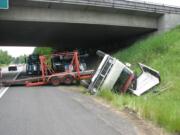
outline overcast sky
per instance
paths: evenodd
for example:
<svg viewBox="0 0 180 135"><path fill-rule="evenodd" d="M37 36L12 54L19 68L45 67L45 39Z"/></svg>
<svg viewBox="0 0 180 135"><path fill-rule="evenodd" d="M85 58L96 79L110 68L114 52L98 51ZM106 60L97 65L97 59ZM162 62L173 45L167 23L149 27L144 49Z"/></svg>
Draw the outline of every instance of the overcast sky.
<svg viewBox="0 0 180 135"><path fill-rule="evenodd" d="M8 52L11 56L15 57L25 54L31 54L33 52L34 48L35 47L0 47L0 49L8 51ZM180 0L138 0L139 2L140 1L151 2L156 3L168 5L176 6L180 7ZM132 1L137 1L135 0Z"/></svg>
<svg viewBox="0 0 180 135"><path fill-rule="evenodd" d="M34 49L34 47L3 47L5 46L1 47L0 48L1 49L5 51L8 51L9 54L14 57L17 57L21 55L27 54L28 55L32 53Z"/></svg>
<svg viewBox="0 0 180 135"><path fill-rule="evenodd" d="M137 1L142 1L156 3L168 5L171 5L180 7L180 0L139 0ZM138 0L134 0L132 1L136 1Z"/></svg>

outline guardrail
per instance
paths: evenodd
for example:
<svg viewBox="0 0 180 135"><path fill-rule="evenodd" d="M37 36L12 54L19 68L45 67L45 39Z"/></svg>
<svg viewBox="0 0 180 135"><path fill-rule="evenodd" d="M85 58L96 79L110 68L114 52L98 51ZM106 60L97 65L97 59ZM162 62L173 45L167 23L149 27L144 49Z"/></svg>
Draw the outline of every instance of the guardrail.
<svg viewBox="0 0 180 135"><path fill-rule="evenodd" d="M162 14L167 13L176 14L180 14L180 7L175 7L171 6L161 5L143 2L130 1L122 0L28 0L31 1L41 2L56 3L73 4L83 5L90 6L106 7L111 8L121 9L132 10L148 12L158 13Z"/></svg>

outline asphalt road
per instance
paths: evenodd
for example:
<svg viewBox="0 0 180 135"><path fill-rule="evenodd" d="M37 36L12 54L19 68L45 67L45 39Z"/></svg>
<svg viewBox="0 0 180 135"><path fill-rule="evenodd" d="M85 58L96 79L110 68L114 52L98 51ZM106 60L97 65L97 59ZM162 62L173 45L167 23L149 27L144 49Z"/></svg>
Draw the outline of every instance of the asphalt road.
<svg viewBox="0 0 180 135"><path fill-rule="evenodd" d="M22 71L23 71L24 67L22 66L20 67L19 68L18 66L17 71L10 71L9 73L8 68L9 67L5 67L1 68L1 72L0 83L0 99L8 89L8 87L4 87L2 83L3 81L10 80L15 80Z"/></svg>
<svg viewBox="0 0 180 135"><path fill-rule="evenodd" d="M23 70L23 66L20 67L19 68L18 66L17 71L8 71L8 67L6 67L2 68L2 72L1 70L2 74L2 78L0 78L2 80L13 80L11 79L15 78L16 75Z"/></svg>
<svg viewBox="0 0 180 135"><path fill-rule="evenodd" d="M84 95L80 92L76 91L77 87L71 86L61 86L57 87L49 86L45 86L41 87L10 87L6 92L0 99L0 135L134 135L138 134L136 129L129 120L125 118L118 115L110 110L106 107L98 103L93 100L88 96Z"/></svg>

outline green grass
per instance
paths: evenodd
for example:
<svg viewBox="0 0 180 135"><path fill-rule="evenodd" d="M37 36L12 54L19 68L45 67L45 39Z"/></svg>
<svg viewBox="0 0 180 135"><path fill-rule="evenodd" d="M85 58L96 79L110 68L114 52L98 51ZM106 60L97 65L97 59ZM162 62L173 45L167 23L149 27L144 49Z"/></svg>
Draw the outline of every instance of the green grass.
<svg viewBox="0 0 180 135"><path fill-rule="evenodd" d="M108 91L102 91L99 95L117 107L122 109L125 107L131 108L137 112L139 116L150 120L158 124L163 127L168 131L174 133L180 133L180 26L170 31L156 36L150 37L142 41L137 42L131 46L116 53L114 56L124 62L128 62L132 64L133 69L138 72L138 67L137 63L140 62L150 66L154 68L160 72L162 83L157 87L153 89L160 92L160 94L154 93L152 91L140 97L137 97L133 95L129 94L123 96L117 95Z"/></svg>

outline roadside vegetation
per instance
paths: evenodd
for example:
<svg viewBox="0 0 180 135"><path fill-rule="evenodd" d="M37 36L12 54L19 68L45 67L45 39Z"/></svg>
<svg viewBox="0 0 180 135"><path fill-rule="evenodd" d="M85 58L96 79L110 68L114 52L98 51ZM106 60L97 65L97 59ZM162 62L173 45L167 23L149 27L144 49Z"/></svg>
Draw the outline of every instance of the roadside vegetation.
<svg viewBox="0 0 180 135"><path fill-rule="evenodd" d="M36 47L33 52L33 54L45 55L47 59L47 63L49 66L50 69L51 65L50 67L51 59L51 54L53 53L54 49L50 47Z"/></svg>
<svg viewBox="0 0 180 135"><path fill-rule="evenodd" d="M167 131L180 134L180 25L178 27L170 31L157 36L153 36L147 39L137 42L131 46L122 50L121 50L114 54L114 56L124 62L128 62L132 64L132 69L138 72L138 67L137 63L140 62L150 66L154 68L160 72L161 78L161 84L153 90L147 93L140 97L135 96L130 94L122 95L118 95L113 93L109 91L102 91L99 95L112 104L118 108L122 109L126 107L136 111L139 116L148 119L161 126L165 128Z"/></svg>
<svg viewBox="0 0 180 135"><path fill-rule="evenodd" d="M13 63L16 64L22 64L26 63L26 61L27 55L21 55L17 57L12 59Z"/></svg>
<svg viewBox="0 0 180 135"><path fill-rule="evenodd" d="M52 48L48 47L36 47L33 52L35 54L44 55L48 55L52 54L53 50Z"/></svg>
<svg viewBox="0 0 180 135"><path fill-rule="evenodd" d="M27 56L26 55L22 55L18 57L13 57L10 55L9 55L7 51L0 50L0 67L6 66L10 64L21 64L25 63L25 59Z"/></svg>
<svg viewBox="0 0 180 135"><path fill-rule="evenodd" d="M10 63L12 60L12 56L9 55L7 51L0 50L0 67L3 66L10 64Z"/></svg>

